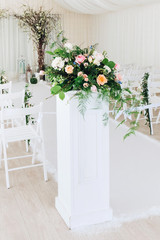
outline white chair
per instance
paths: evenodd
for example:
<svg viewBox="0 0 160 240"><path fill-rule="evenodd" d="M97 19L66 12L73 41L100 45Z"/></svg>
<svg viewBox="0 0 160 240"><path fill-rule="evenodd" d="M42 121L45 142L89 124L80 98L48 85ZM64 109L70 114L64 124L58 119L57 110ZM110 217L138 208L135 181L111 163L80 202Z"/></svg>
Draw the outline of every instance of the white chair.
<svg viewBox="0 0 160 240"><path fill-rule="evenodd" d="M27 168L39 166L43 166L44 172L44 178L46 182L48 180L47 176L46 163L44 145L43 137L42 124L42 103L38 106L27 108L21 108L13 109L15 108L8 109L6 108L1 110L1 129L0 134L3 148L4 162L5 166L6 182L7 188L10 188L9 176L9 172ZM20 156L8 158L7 153L7 147L9 143L14 142L25 140L27 141L29 139L34 141L34 145L33 154L31 155ZM8 166L8 160L25 158L27 157L32 157L32 165L30 165L22 167L13 168L9 169ZM24 120L23 125L16 127L5 128L4 123L7 119L21 119L23 118ZM35 162L36 146L38 143L39 140L41 143L43 162L36 165ZM34 118L36 113L38 115L37 120L37 124L36 128L31 124L27 125L25 119L26 115L34 115Z"/></svg>
<svg viewBox="0 0 160 240"><path fill-rule="evenodd" d="M5 108L15 108L13 107L19 108L24 107L24 102L25 90L21 90L23 91L13 93L1 94L0 95L0 109ZM13 121L12 119L7 119L7 121L5 121L5 125L8 126L10 124L15 125L19 125L19 122L17 120ZM1 145L1 141L0 144L0 167L1 165L1 152L2 154L1 147L2 149ZM28 143L26 140L26 150L28 153Z"/></svg>
<svg viewBox="0 0 160 240"><path fill-rule="evenodd" d="M0 108L12 108L14 107L19 108L24 107L24 102L25 90L23 90L21 91L13 93L1 94L0 95Z"/></svg>
<svg viewBox="0 0 160 240"><path fill-rule="evenodd" d="M9 83L1 84L0 85L0 94L7 93L11 93L12 84L11 80Z"/></svg>

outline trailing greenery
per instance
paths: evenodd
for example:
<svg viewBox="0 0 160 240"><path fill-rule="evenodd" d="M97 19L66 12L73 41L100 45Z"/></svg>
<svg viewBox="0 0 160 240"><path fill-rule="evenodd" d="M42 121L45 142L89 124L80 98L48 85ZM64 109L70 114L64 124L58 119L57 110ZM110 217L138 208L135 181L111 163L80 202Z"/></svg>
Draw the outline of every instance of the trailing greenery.
<svg viewBox="0 0 160 240"><path fill-rule="evenodd" d="M24 104L25 108L33 107L33 104L30 103L30 99L32 98L32 95L29 89L29 84L26 84L25 87L25 91ZM31 118L30 115L27 115L26 118L26 122L27 126L31 121L33 125L34 123L34 118Z"/></svg>
<svg viewBox="0 0 160 240"><path fill-rule="evenodd" d="M114 106L114 111L116 115L118 112L123 110L125 104L129 107L137 107L137 101L128 88L121 88L122 81L122 77L118 70L119 66L112 61L109 60L105 51L102 53L96 52L96 45L91 46L83 49L78 46L74 46L70 43L66 41L68 40L62 36L61 32L57 37L58 40L52 44L51 49L56 46L58 47L55 50L46 52L51 55L52 55L53 59L51 66L47 68L46 72L49 78L52 83L51 94L56 95L58 94L62 101L65 97L65 93L69 91L74 91L73 96L77 98L79 102L78 106L80 113L84 116L86 111L89 107L89 103L95 98L95 107L103 109L104 112L102 117L103 119L104 125L106 125L108 121L108 106L110 102L116 102L116 106ZM132 125L128 133L128 135L134 134L134 130L136 130L138 126ZM128 115L132 114L131 110Z"/></svg>
<svg viewBox="0 0 160 240"><path fill-rule="evenodd" d="M25 85L25 89L24 104L25 108L33 107L33 104L30 103L30 99L32 98L32 95L29 89L29 84L27 84ZM29 115L26 115L26 124L28 125L30 123L34 124L35 123L34 118ZM28 144L30 145L30 140L28 140Z"/></svg>
<svg viewBox="0 0 160 240"><path fill-rule="evenodd" d="M148 85L149 75L150 77L149 73L145 73L143 77L141 86L142 90L141 97L142 95L142 104L144 105L148 105L150 104L149 99L149 89ZM149 126L150 130L150 135L151 133L151 121L149 109L146 109L145 112L146 122L145 124Z"/></svg>

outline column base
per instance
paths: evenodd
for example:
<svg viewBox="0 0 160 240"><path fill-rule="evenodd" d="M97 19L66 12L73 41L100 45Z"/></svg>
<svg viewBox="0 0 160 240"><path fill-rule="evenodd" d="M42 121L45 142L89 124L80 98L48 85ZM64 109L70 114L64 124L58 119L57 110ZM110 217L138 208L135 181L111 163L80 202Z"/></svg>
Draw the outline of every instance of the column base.
<svg viewBox="0 0 160 240"><path fill-rule="evenodd" d="M71 216L67 210L67 209L61 200L57 197L56 196L56 200L55 204L56 208L66 224L69 228L69 229L73 229L78 227L88 225L97 224L112 220L113 213L111 208L105 209L101 209L97 211L83 213L81 214L74 214Z"/></svg>

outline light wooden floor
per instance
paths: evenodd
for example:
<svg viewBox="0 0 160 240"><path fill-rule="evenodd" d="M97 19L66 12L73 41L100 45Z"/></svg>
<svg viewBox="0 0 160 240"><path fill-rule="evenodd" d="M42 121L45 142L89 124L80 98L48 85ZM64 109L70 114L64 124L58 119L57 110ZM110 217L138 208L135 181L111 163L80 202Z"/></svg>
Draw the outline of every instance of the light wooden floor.
<svg viewBox="0 0 160 240"><path fill-rule="evenodd" d="M68 229L59 215L54 206L55 201L55 197L57 194L57 185L50 174L49 176L49 180L46 184L43 179L43 173L42 168L26 169L10 173L11 189L7 190L5 183L4 166L0 171L0 240L160 240L160 217L155 217L124 224L120 227L116 228L108 228L107 223L94 226L77 229L73 231L68 230ZM10 160L10 166L18 166L20 161L21 161L21 165L25 165L28 160L19 160L12 162ZM12 146L12 153L16 151L18 146Z"/></svg>

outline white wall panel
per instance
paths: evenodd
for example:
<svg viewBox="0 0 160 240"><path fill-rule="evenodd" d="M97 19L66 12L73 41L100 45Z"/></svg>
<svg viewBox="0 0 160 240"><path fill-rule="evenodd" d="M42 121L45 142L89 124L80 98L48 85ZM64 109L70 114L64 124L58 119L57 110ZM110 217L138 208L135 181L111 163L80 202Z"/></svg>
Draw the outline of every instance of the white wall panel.
<svg viewBox="0 0 160 240"><path fill-rule="evenodd" d="M160 67L160 30L159 26L160 20L160 4L152 4L152 5L137 7L117 12L94 16L90 17L90 23L92 27L90 38L90 43L96 42L99 43L99 49L102 50L106 49L110 58L111 58L118 62L125 64L129 63L133 63L144 66L148 66L153 65L156 67Z"/></svg>

